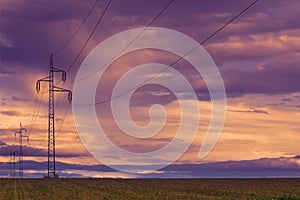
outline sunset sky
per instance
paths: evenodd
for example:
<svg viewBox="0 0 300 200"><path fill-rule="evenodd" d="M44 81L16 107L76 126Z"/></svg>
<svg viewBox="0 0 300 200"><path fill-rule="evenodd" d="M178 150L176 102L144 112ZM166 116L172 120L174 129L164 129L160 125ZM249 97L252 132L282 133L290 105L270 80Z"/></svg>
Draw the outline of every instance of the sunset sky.
<svg viewBox="0 0 300 200"><path fill-rule="evenodd" d="M261 168L273 173L267 176L300 176L300 11L300 2L296 0L261 0L203 45L216 64L223 79L227 97L226 118L222 133L214 149L204 158L199 158L198 153L208 128L212 106L206 84L202 78L187 61L183 60L172 66L190 82L196 93L200 110L200 125L193 143L183 155L172 165L163 170L151 173L150 177L210 177L211 173L206 166L220 172L219 177L263 176L256 170ZM15 132L20 128L20 122L28 131L30 140L25 142L24 174L28 177L42 177L47 171L47 131L48 97L46 84L41 85L41 91L38 95L35 89L36 81L48 75L50 54L61 48L69 40L80 25L94 3L94 0L54 0L50 1L28 0L1 0L0 38L1 52L0 81L0 176L7 176L9 167L8 163L15 141ZM76 61L72 64L76 56L88 38L108 1L99 0L84 24L72 40L60 51L53 54L55 67L68 71L66 83L57 85L72 90L77 71L84 60L94 47L109 37L126 30L147 26L169 1L165 0L113 0L95 32ZM151 138L139 139L124 134L117 126L110 109L110 101L96 106L98 120L110 140L122 149L134 152L150 152L165 146L173 138L180 123L180 109L176 96L166 88L155 84L148 84L137 89L130 100L130 110L133 120L139 125L144 126L149 123L149 107L154 104L160 104L165 107L167 118L165 126L159 133ZM231 0L223 1L175 0L151 26L171 29L184 33L200 43L239 12L254 1L248 0L235 1ZM72 106L68 103L66 94L56 94L56 135L58 174L66 176L119 177L139 177L139 175L122 173L105 167L86 150L77 133L72 112ZM127 53L114 61L104 73L97 88L96 101L104 101L111 98L114 86L123 74L139 65L149 63L163 63L168 65L179 57L169 52L148 49ZM123 165L122 158L115 155L121 161L115 165ZM235 170L240 170L241 174L236 174ZM180 95L190 96L184 92ZM55 83L60 79L58 74Z"/></svg>

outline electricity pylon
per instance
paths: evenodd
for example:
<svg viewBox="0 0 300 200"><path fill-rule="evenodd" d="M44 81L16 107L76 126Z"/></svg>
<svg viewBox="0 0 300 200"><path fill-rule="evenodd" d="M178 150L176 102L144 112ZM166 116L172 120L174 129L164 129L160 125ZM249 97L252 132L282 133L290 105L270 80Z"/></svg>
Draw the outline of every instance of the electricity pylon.
<svg viewBox="0 0 300 200"><path fill-rule="evenodd" d="M27 135L27 131L24 127L23 129L21 122L20 124L20 128L19 130L15 132L15 139L19 133L19 137L18 152L18 174L19 178L23 178L23 138L27 138L27 140L29 140L29 136Z"/></svg>
<svg viewBox="0 0 300 200"><path fill-rule="evenodd" d="M53 57L51 53L50 59L49 76L46 77L37 81L36 84L36 89L39 93L40 89L40 82L48 82L49 86L49 92L48 113L48 172L47 176L50 177L56 177L55 158L55 118L54 113L55 115L54 108L54 92L68 92L68 99L71 104L72 98L72 92L69 90L55 86L54 85L54 73L57 72L62 74L61 80L64 82L66 81L66 72L63 70L58 69L53 66Z"/></svg>
<svg viewBox="0 0 300 200"><path fill-rule="evenodd" d="M16 176L16 163L15 159L16 155L15 147L14 145L14 149L13 151L10 155L10 161L9 159L10 167L10 177L15 178Z"/></svg>

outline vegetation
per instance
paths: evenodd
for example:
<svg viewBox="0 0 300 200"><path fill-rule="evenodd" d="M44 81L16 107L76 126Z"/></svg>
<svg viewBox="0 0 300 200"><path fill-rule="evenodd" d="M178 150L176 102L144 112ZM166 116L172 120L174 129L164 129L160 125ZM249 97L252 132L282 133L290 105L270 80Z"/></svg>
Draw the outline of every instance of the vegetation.
<svg viewBox="0 0 300 200"><path fill-rule="evenodd" d="M120 199L211 199L248 199L283 200L300 199L300 179L95 179L89 178L85 179L55 178L45 178L41 179L0 179L0 199L68 199L72 200L79 199L97 199L101 200Z"/></svg>

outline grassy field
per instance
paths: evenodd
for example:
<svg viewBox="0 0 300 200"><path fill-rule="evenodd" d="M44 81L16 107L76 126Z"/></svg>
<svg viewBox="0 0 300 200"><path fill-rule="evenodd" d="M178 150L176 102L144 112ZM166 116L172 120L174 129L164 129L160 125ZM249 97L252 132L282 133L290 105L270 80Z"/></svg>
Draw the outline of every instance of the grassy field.
<svg viewBox="0 0 300 200"><path fill-rule="evenodd" d="M0 179L0 199L68 199L72 200L79 199L97 199L101 200L108 199L198 199L286 199L300 199L300 179L59 179L57 178L53 179L46 178L42 179Z"/></svg>

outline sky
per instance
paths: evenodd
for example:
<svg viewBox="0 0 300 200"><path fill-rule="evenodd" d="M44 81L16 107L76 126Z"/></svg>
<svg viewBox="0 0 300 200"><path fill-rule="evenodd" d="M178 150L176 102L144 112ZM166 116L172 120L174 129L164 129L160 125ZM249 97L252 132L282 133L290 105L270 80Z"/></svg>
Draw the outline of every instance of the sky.
<svg viewBox="0 0 300 200"><path fill-rule="evenodd" d="M202 45L216 64L224 83L227 99L225 123L217 143L211 152L203 158L199 158L198 153L208 129L212 111L212 103L205 80L188 61L183 59L170 68L180 73L191 84L197 99L192 101L191 94L184 90L181 81L167 73L161 73L159 78L165 83L170 83L181 91L176 94L166 87L158 84L150 83L136 89L130 98L128 108L133 121L140 126L146 126L150 124L149 108L155 104L159 104L165 108L166 117L164 127L152 137L144 139L132 137L122 131L114 119L109 101L95 106L98 122L111 142L122 149L137 153L151 152L164 147L174 138L179 127L182 114L178 98L183 97L185 105L196 104L200 109L200 122L191 145L169 166L150 173L136 174L120 172L106 166L89 152L76 128L73 109L76 101L69 104L66 94L55 94L57 171L61 176L88 177L259 177L272 177L277 176L296 177L300 176L300 87L300 2L296 0L260 0L253 6L221 31ZM15 132L22 126L28 130L29 140L24 140L24 171L26 177L42 177L47 171L47 117L48 101L47 84L41 84L41 91L37 94L35 86L36 81L47 76L49 68L49 56L53 53L55 67L68 71L66 84L59 83L57 86L72 90L76 76L84 61L97 45L114 35L128 30L147 26L168 2L167 0L113 0L99 25L78 58L74 61L93 29L108 2L103 0L99 0L89 16L74 37L64 46L81 24L95 0L57 0L49 1L27 0L1 0L0 38L1 52L0 79L0 177L7 176L9 172L9 160L15 144ZM150 25L179 31L200 43L253 1L248 0L219 2L221 1L176 0ZM175 53L147 48L127 53L112 62L103 74L96 88L95 101L100 102L111 98L115 86L123 75L141 65L149 63L161 63L167 66L179 57ZM113 165L126 165L125 158L115 153ZM153 125L156 129L160 124L162 115L153 115ZM190 112L187 116L188 121L197 117L198 112ZM104 52L104 56L111 55L115 49L113 47ZM146 74L152 77L155 71L150 67ZM96 77L91 73L85 80L92 80ZM133 80L127 80L123 86L128 87ZM159 159L167 159L169 155L164 153ZM130 123L131 119L124 119L125 126ZM56 73L55 82L61 77ZM188 125L187 135L192 132ZM137 72L136 79L143 76ZM171 156L175 151L170 150Z"/></svg>

